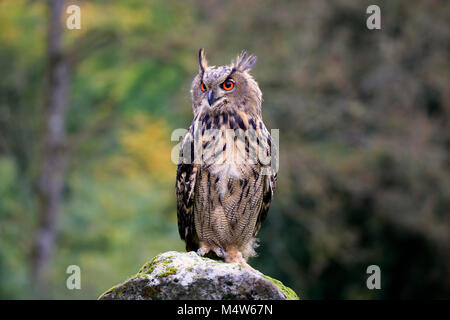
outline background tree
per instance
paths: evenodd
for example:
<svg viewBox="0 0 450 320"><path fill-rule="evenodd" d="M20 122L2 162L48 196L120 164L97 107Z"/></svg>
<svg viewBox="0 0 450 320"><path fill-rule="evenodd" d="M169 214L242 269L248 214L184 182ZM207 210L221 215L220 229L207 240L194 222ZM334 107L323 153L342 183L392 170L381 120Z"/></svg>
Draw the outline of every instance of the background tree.
<svg viewBox="0 0 450 320"><path fill-rule="evenodd" d="M39 178L37 186L37 193L39 201L39 224L36 236L32 268L33 272L32 278L35 283L38 296L45 294L43 271L48 264L53 252L57 230L58 217L61 207L62 195L67 159L66 132L66 116L68 104L67 95L69 78L67 60L66 55L62 47L62 30L61 19L65 1L54 0L48 2L48 13L46 67L45 108L42 158L39 171Z"/></svg>

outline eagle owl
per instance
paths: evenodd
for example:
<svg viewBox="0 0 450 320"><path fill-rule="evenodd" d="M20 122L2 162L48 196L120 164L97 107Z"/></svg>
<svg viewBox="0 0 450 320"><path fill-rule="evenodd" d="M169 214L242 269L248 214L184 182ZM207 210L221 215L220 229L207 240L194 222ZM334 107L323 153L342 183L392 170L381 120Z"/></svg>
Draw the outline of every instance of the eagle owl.
<svg viewBox="0 0 450 320"><path fill-rule="evenodd" d="M273 165L275 153L271 137L263 122L261 113L262 95L260 88L249 72L256 61L256 57L243 52L229 65L217 67L208 65L203 48L199 50L199 72L195 77L191 86L192 107L194 115L193 121L181 144L176 180L177 208L178 227L180 236L186 243L186 251L195 251L202 256L211 252L227 262L237 262L247 266L247 258L255 255L256 236L268 212L272 199L276 181L276 171Z"/></svg>

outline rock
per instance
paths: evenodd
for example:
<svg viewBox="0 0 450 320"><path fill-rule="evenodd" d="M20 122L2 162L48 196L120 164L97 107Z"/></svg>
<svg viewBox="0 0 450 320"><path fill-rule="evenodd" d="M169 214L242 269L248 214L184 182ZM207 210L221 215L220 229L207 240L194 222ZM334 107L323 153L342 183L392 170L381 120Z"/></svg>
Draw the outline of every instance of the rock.
<svg viewBox="0 0 450 320"><path fill-rule="evenodd" d="M244 300L296 300L299 298L294 291L284 285L279 281L264 275L257 271L252 271L236 263L227 263L198 256L195 252L184 253L171 251L159 255L142 267L137 274L128 280L108 290L99 299L143 300L188 299L219 300L223 299Z"/></svg>

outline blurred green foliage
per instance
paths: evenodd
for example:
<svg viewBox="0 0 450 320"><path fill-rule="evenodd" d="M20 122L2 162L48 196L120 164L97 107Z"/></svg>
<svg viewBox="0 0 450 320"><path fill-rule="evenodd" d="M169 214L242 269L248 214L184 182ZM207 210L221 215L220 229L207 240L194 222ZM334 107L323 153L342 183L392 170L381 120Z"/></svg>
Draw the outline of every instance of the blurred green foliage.
<svg viewBox="0 0 450 320"><path fill-rule="evenodd" d="M371 31L365 27L367 1L172 1L72 1L81 6L82 30L64 31L64 43L71 65L70 110L66 121L72 152L59 224L58 246L47 274L52 298L96 298L104 290L135 273L141 265L160 252L185 248L177 235L174 186L175 166L170 160L172 129L188 127L192 118L189 93L190 82L197 71L197 49L204 46L211 64L226 64L243 48L259 56L253 72L264 94L263 115L268 128L280 128L280 169L275 199L260 235L259 256L250 261L254 267L294 288L302 298L371 298L450 298L450 160L449 21L450 7L447 1L380 1L383 30ZM30 257L37 212L34 181L40 148L38 137L42 129L46 10L43 1L8 0L0 2L0 241L0 299L33 298L30 289ZM82 290L68 290L65 285L67 265L80 265L82 274ZM372 264L381 266L382 290L366 289L366 267Z"/></svg>

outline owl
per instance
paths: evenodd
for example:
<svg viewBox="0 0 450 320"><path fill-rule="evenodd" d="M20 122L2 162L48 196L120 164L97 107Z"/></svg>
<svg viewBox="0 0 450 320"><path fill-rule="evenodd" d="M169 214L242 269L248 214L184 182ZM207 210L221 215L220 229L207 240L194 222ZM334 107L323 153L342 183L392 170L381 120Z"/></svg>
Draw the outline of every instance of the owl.
<svg viewBox="0 0 450 320"><path fill-rule="evenodd" d="M257 244L256 236L267 214L272 200L276 182L276 150L271 136L263 123L261 110L262 100L262 93L257 83L249 72L257 60L255 56L248 54L244 51L234 59L230 65L217 67L208 65L203 48L199 50L199 72L192 81L191 94L194 118L180 145L180 155L177 168L176 183L178 229L181 239L185 241L187 251L195 251L202 256L211 254L223 259L227 262L236 262L250 267L247 263L248 258L255 255Z"/></svg>

